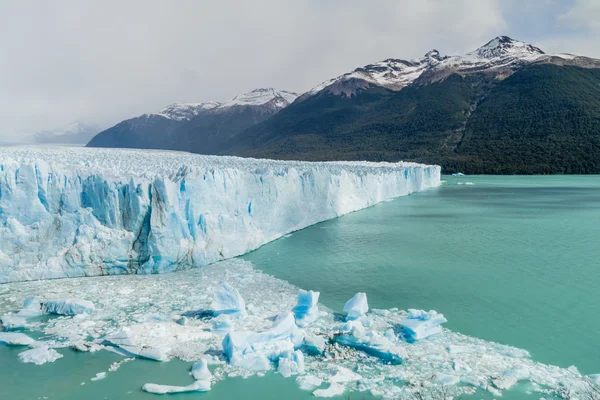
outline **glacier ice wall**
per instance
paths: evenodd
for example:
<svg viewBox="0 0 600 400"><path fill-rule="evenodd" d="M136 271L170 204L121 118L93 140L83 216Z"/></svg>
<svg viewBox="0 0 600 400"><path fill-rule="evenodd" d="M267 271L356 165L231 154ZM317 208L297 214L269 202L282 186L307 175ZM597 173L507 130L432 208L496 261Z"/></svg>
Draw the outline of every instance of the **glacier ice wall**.
<svg viewBox="0 0 600 400"><path fill-rule="evenodd" d="M245 253L292 231L400 196L440 185L440 167L409 163L334 162L326 163L291 162L194 155L186 153L106 149L66 148L24 148L0 148L0 283L15 281L130 273L157 273L204 265Z"/></svg>

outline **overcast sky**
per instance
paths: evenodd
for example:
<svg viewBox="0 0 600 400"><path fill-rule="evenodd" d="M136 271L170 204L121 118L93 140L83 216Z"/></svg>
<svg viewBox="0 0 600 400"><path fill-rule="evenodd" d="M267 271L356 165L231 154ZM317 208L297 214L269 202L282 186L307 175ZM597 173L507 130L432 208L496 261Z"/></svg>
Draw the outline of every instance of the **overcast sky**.
<svg viewBox="0 0 600 400"><path fill-rule="evenodd" d="M33 132L57 127L76 120L106 128L126 118L157 110L173 102L223 101L237 94L259 87L271 87L302 92L325 80L365 64L388 58L415 58L434 48L445 54L460 54L473 50L499 34L535 44L547 52L567 52L600 58L600 0L395 0L387 1L341 0L203 1L199 0L55 1L0 0L0 141L23 141Z"/></svg>

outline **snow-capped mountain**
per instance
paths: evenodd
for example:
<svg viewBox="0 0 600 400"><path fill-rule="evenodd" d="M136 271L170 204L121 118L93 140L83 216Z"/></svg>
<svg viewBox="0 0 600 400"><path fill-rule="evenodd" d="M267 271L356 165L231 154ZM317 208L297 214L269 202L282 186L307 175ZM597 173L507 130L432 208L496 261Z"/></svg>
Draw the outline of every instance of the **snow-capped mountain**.
<svg viewBox="0 0 600 400"><path fill-rule="evenodd" d="M557 58L566 63L576 63L577 59L588 59L566 54L549 55L533 45L504 36L499 36L477 49L464 55L452 56L442 56L438 50L431 50L421 58L409 60L397 59L389 59L364 66L324 82L302 95L302 99L326 89L333 94L349 96L353 95L357 89L365 89L370 84L384 87L391 90L399 90L411 84L421 78L429 80L435 80L453 73L465 74L481 72L488 72L504 76L519 66L535 62L551 62Z"/></svg>
<svg viewBox="0 0 600 400"><path fill-rule="evenodd" d="M207 101L209 102L197 103L174 103L162 109L154 114L170 119L180 121L185 120L189 120L202 113L213 109L221 105L221 103L213 101Z"/></svg>
<svg viewBox="0 0 600 400"><path fill-rule="evenodd" d="M151 116L158 116L177 121L186 121L205 113L220 113L234 108L245 107L254 107L272 112L278 111L292 103L299 95L292 92L270 88L259 88L246 93L240 94L223 103L215 101L210 101L199 103L175 103L167 106L157 112L144 115Z"/></svg>
<svg viewBox="0 0 600 400"><path fill-rule="evenodd" d="M74 121L64 126L55 129L36 132L34 135L34 142L42 144L79 144L83 145L85 144L98 133L99 129L97 127L85 124L78 121Z"/></svg>
<svg viewBox="0 0 600 400"><path fill-rule="evenodd" d="M291 104L298 96L298 94L287 91L282 91L271 88L259 88L243 94L239 95L220 105L217 109L221 110L232 107L243 106L261 106L273 110L279 110Z"/></svg>
<svg viewBox="0 0 600 400"><path fill-rule="evenodd" d="M297 97L296 93L269 88L260 88L234 97L224 103L213 101L198 103L174 103L154 113L147 114L124 121L98 134L88 143L88 147L117 147L185 150L203 153L212 153L218 147L246 128L263 121L291 104Z"/></svg>

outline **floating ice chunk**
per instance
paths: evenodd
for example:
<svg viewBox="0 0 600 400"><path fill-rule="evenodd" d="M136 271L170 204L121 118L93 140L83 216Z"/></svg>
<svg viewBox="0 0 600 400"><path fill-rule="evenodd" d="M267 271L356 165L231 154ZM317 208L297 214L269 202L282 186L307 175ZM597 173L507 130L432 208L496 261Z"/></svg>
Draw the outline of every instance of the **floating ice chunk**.
<svg viewBox="0 0 600 400"><path fill-rule="evenodd" d="M214 311L215 315L227 314L231 314L243 317L246 313L245 303L243 299L236 288L234 288L225 282L221 282L215 290L214 288L212 307Z"/></svg>
<svg viewBox="0 0 600 400"><path fill-rule="evenodd" d="M347 320L353 320L357 319L368 312L369 308L368 306L367 297L365 293L361 293L359 292L352 298L346 302L343 308L343 311L346 315Z"/></svg>
<svg viewBox="0 0 600 400"><path fill-rule="evenodd" d="M18 356L22 362L27 363L33 363L37 365L41 365L47 362L53 362L63 357L63 355L57 352L57 351L46 346L41 346L19 353Z"/></svg>
<svg viewBox="0 0 600 400"><path fill-rule="evenodd" d="M94 311L94 305L92 302L85 300L73 298L68 298L66 299L48 300L43 303L43 307L47 312L51 314L66 315L76 315L85 313L89 314Z"/></svg>
<svg viewBox="0 0 600 400"><path fill-rule="evenodd" d="M27 321L25 317L21 317L16 315L5 315L0 318L0 321L5 330L10 331L24 330L27 326Z"/></svg>
<svg viewBox="0 0 600 400"><path fill-rule="evenodd" d="M42 307L43 309L43 303L41 299L36 296L30 296L25 299L23 309L16 314L21 317L27 318L39 316L43 314Z"/></svg>
<svg viewBox="0 0 600 400"><path fill-rule="evenodd" d="M160 394L176 393L193 392L204 392L210 390L210 382L199 380L187 386L173 386L156 384L150 383L145 383L141 389L149 393Z"/></svg>
<svg viewBox="0 0 600 400"><path fill-rule="evenodd" d="M175 319L175 322L180 325L184 326L187 325L187 324L189 320L186 316L182 316L180 317Z"/></svg>
<svg viewBox="0 0 600 400"><path fill-rule="evenodd" d="M347 368L337 365L328 365L328 372L330 376L328 380L333 383L333 382L338 383L343 383L356 381L361 380L362 376L352 371Z"/></svg>
<svg viewBox="0 0 600 400"><path fill-rule="evenodd" d="M217 333L221 334L225 334L234 328L233 327L230 316L227 314L222 314L212 319L211 324L210 330Z"/></svg>
<svg viewBox="0 0 600 400"><path fill-rule="evenodd" d="M304 339L304 343L303 345L307 352L313 354L320 355L324 353L326 345L325 341L322 337L318 336L309 336L307 335Z"/></svg>
<svg viewBox="0 0 600 400"><path fill-rule="evenodd" d="M278 371L283 377L287 378L293 375L302 374L305 368L304 362L304 358L303 354L300 350L296 350L285 355L279 358L278 365Z"/></svg>
<svg viewBox="0 0 600 400"><path fill-rule="evenodd" d="M310 391L312 391L318 387L322 384L322 380L315 376L311 375L304 375L296 378L296 381L298 385L301 390Z"/></svg>
<svg viewBox="0 0 600 400"><path fill-rule="evenodd" d="M147 346L140 346L136 344L132 338L132 333L130 329L126 327L119 331L109 335L104 339L109 343L125 351L127 354L144 358L152 359L158 361L168 361L169 357L164 349Z"/></svg>
<svg viewBox="0 0 600 400"><path fill-rule="evenodd" d="M504 375L507 376L513 377L520 381L521 380L528 380L530 377L530 373L529 369L525 366L517 366L504 372Z"/></svg>
<svg viewBox="0 0 600 400"><path fill-rule="evenodd" d="M106 376L106 372L99 372L101 373L97 373L95 377L91 378L91 381L97 381L105 378Z"/></svg>
<svg viewBox="0 0 600 400"><path fill-rule="evenodd" d="M343 385L339 383L331 383L329 387L325 389L319 389L314 391L313 394L316 397L332 397L342 395L345 391L346 390L345 385Z"/></svg>
<svg viewBox="0 0 600 400"><path fill-rule="evenodd" d="M392 364L401 364L404 360L408 358L408 354L404 348L398 345L393 343L386 337L380 333L372 330L366 331L359 321L349 321L341 327L348 333L341 334L335 337L336 342L342 345L354 348L361 351L378 358L385 362Z"/></svg>
<svg viewBox="0 0 600 400"><path fill-rule="evenodd" d="M460 377L453 375L438 373L436 376L437 381L441 383L443 385L455 385L459 383L460 381Z"/></svg>
<svg viewBox="0 0 600 400"><path fill-rule="evenodd" d="M208 368L208 362L204 359L202 359L193 364L191 371L193 377L197 380L201 380L210 382L212 379L212 374Z"/></svg>
<svg viewBox="0 0 600 400"><path fill-rule="evenodd" d="M459 360L455 360L454 362L453 360L453 369L458 372L464 372L468 373L472 372L472 368L467 364Z"/></svg>
<svg viewBox="0 0 600 400"><path fill-rule="evenodd" d="M223 346L224 352L230 364L236 366L252 370L267 370L271 368L270 361L275 361L285 354L292 351L297 347L301 346L304 336L295 323L294 315L290 312L283 312L275 320L271 328L260 332L239 331L229 332L225 337L223 341Z"/></svg>
<svg viewBox="0 0 600 400"><path fill-rule="evenodd" d="M458 173L453 173L452 176L456 176L461 177L459 176L464 176L466 175L460 172L456 172Z"/></svg>
<svg viewBox="0 0 600 400"><path fill-rule="evenodd" d="M406 319L399 322L407 341L412 342L420 340L442 332L441 324L447 322L447 321L442 314L438 314L437 312L432 310L428 312L421 310L410 309Z"/></svg>
<svg viewBox="0 0 600 400"><path fill-rule="evenodd" d="M0 332L0 343L8 345L21 346L27 346L35 343L35 340L26 335L22 333L12 332Z"/></svg>
<svg viewBox="0 0 600 400"><path fill-rule="evenodd" d="M309 325L319 317L318 302L320 292L308 291L300 289L298 293L298 298L297 305L291 310L295 313L296 323L299 327L305 327Z"/></svg>
<svg viewBox="0 0 600 400"><path fill-rule="evenodd" d="M492 378L492 382L495 387L500 390L508 390L518 382L517 378L513 376L501 376L503 377Z"/></svg>

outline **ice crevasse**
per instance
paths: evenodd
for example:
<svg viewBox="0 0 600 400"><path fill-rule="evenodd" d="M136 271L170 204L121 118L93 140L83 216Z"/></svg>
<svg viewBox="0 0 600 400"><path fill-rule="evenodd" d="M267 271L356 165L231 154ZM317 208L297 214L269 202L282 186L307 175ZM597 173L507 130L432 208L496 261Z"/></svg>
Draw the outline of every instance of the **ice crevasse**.
<svg viewBox="0 0 600 400"><path fill-rule="evenodd" d="M262 160L197 155L173 152L105 149L24 147L20 148L0 148L0 283L15 281L132 273L158 273L205 265L245 253L295 230L394 198L440 185L440 167L411 163L335 162L319 163Z"/></svg>

